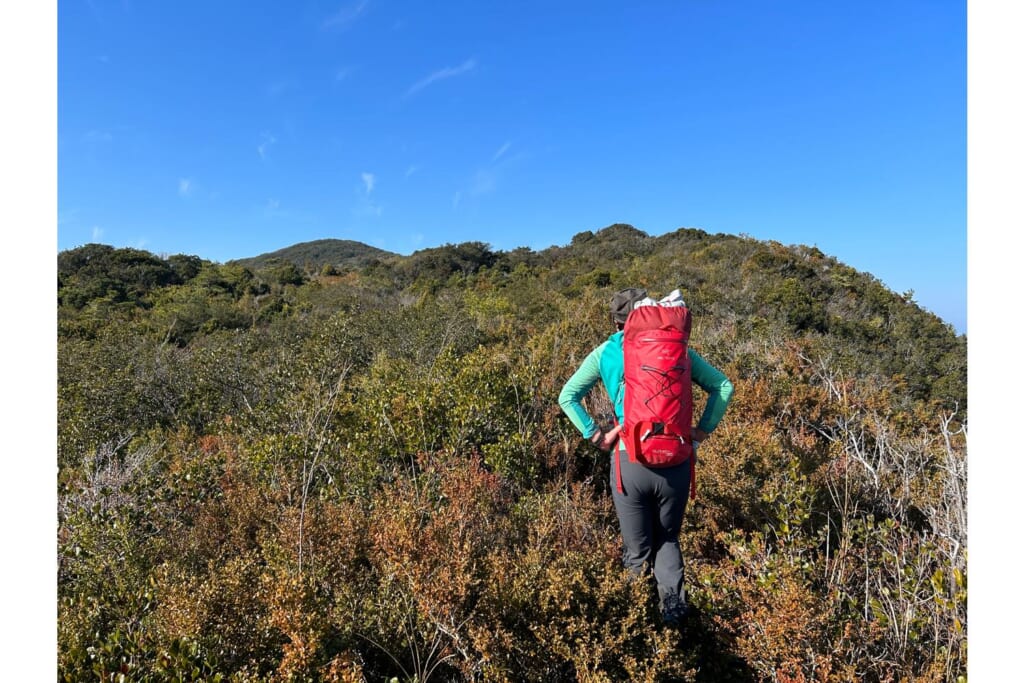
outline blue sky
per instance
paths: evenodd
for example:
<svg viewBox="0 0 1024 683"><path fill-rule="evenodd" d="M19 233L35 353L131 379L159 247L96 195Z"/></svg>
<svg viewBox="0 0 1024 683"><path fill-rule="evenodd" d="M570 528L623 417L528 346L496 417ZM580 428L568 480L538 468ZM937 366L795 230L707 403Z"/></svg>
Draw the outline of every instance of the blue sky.
<svg viewBox="0 0 1024 683"><path fill-rule="evenodd" d="M187 253L222 262L325 237L357 240L402 254L454 241L482 240L501 250L567 244L575 233L625 221L653 235L688 227L816 247L898 291L914 290L916 301L965 333L967 317L967 51L965 2L754 2L695 0L635 2L402 2L375 0L295 2L64 0L57 5L57 248L63 250L91 242L142 248L160 254Z"/></svg>

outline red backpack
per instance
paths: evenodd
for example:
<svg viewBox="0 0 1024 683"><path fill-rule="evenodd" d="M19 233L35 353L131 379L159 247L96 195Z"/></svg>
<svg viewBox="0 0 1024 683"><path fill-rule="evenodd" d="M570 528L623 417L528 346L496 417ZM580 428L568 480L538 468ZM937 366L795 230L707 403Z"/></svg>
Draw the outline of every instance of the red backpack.
<svg viewBox="0 0 1024 683"><path fill-rule="evenodd" d="M652 468L675 466L691 461L691 497L695 497L696 489L691 431L693 407L691 385L691 369L688 354L688 342L691 325L691 313L685 306L642 305L631 311L624 326L623 349L625 391L621 437L630 460ZM616 459L618 489L622 493L621 474Z"/></svg>

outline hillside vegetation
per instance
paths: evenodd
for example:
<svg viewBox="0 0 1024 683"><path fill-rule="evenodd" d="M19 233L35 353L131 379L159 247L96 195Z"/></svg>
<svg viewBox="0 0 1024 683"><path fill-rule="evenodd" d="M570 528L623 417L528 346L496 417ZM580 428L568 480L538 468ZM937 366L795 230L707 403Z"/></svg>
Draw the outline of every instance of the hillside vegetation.
<svg viewBox="0 0 1024 683"><path fill-rule="evenodd" d="M395 256L395 254L356 241L335 239L323 239L293 245L279 250L251 258L235 260L229 263L255 269L261 269L276 263L289 263L297 267L312 271L333 274L341 270L364 267L380 259Z"/></svg>
<svg viewBox="0 0 1024 683"><path fill-rule="evenodd" d="M904 295L814 249L687 229L655 237L627 225L614 225L545 250L496 251L477 241L431 248L406 256L373 253L359 263L276 256L226 264L93 244L58 254L58 673L61 680L384 681L951 681L967 674L966 339ZM592 347L613 332L606 304L616 289L641 285L658 297L679 286L694 313L693 346L734 381L735 397L719 428L701 449L697 498L687 510L682 539L692 615L681 631L660 626L653 588L623 573L606 457L582 440L557 406L558 391Z"/></svg>

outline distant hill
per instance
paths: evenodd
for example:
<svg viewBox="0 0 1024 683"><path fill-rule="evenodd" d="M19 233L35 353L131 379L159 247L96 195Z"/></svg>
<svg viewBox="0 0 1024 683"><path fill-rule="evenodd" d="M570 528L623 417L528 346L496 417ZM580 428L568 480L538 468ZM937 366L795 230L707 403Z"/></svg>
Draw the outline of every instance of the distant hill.
<svg viewBox="0 0 1024 683"><path fill-rule="evenodd" d="M844 370L857 375L876 373L905 384L915 398L934 398L949 406L966 405L966 338L914 301L911 294L896 294L869 273L859 272L815 248L685 228L655 237L626 223L574 234L569 244L536 251L525 247L499 252L481 241L424 248L406 257L351 240L323 239L220 265L193 256L175 255L165 259L137 250L90 245L58 254L58 304L61 335L92 337L100 327L115 320L122 326L131 319L146 328L162 330L162 338L184 345L196 336L219 329L250 329L301 311L328 316L358 300L387 306L398 299L409 303L426 297L459 300L494 325L527 330L541 329L564 315L563 307L607 300L618 287L640 285L659 295L680 287L703 329L701 339L770 340L773 345L796 339L818 339L829 348L822 352L844 363ZM329 278L342 272L349 276L341 280Z"/></svg>
<svg viewBox="0 0 1024 683"><path fill-rule="evenodd" d="M259 269L276 262L285 262L293 264L300 269L319 270L326 264L342 270L357 269L365 267L379 260L395 256L396 254L357 241L337 239L321 239L313 241L300 243L268 253L252 257L230 261L229 263L255 269Z"/></svg>

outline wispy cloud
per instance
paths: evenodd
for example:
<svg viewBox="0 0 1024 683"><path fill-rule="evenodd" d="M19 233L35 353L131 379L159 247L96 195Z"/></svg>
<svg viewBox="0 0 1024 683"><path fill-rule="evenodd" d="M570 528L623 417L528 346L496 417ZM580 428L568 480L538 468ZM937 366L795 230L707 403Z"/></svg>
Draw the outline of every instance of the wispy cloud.
<svg viewBox="0 0 1024 683"><path fill-rule="evenodd" d="M509 169L513 168L530 155L517 147L514 151L512 141L506 141L491 155L490 160L478 167L462 184L453 201L453 207L457 209L463 198L472 202L484 196L497 192L498 188Z"/></svg>
<svg viewBox="0 0 1024 683"><path fill-rule="evenodd" d="M411 176L419 170L419 167L416 165L410 165L407 169L405 173L405 177L407 178Z"/></svg>
<svg viewBox="0 0 1024 683"><path fill-rule="evenodd" d="M504 143L497 151L492 158L492 162L496 162L498 160L508 151L511 146L511 141Z"/></svg>
<svg viewBox="0 0 1024 683"><path fill-rule="evenodd" d="M261 143L257 146L257 150L261 159L265 159L270 146L276 143L277 139L270 133L264 132L261 137L262 137Z"/></svg>
<svg viewBox="0 0 1024 683"><path fill-rule="evenodd" d="M187 197L191 195L195 188L195 184L193 180L189 178L183 178L178 180L178 194L182 197Z"/></svg>
<svg viewBox="0 0 1024 683"><path fill-rule="evenodd" d="M470 196L478 196L488 194L494 191L497 185L497 173L491 169L485 168L477 171L474 176L470 191Z"/></svg>
<svg viewBox="0 0 1024 683"><path fill-rule="evenodd" d="M379 218L383 212L383 206L372 198L372 194L377 184L377 178L372 172L362 172L360 176L361 181L361 185L353 191L356 193L356 199L352 209L352 215L357 218Z"/></svg>
<svg viewBox="0 0 1024 683"><path fill-rule="evenodd" d="M470 58L457 67L446 67L432 73L411 86L406 93L406 98L413 95L434 83L471 72L476 68L476 62L474 58Z"/></svg>
<svg viewBox="0 0 1024 683"><path fill-rule="evenodd" d="M362 172L361 176L365 189L366 194L371 194L375 186L376 180L374 174L366 172Z"/></svg>
<svg viewBox="0 0 1024 683"><path fill-rule="evenodd" d="M357 0L357 2L351 3L347 3L342 6L322 23L322 28L332 30L348 28L357 18L363 14L369 4L369 0Z"/></svg>
<svg viewBox="0 0 1024 683"><path fill-rule="evenodd" d="M104 233L103 229L98 226L92 226L91 241L94 242L99 242L102 238Z"/></svg>
<svg viewBox="0 0 1024 683"><path fill-rule="evenodd" d="M337 69L335 73L334 82L339 83L347 79L351 75L355 68L351 66L345 66Z"/></svg>
<svg viewBox="0 0 1024 683"><path fill-rule="evenodd" d="M263 216L266 218L277 218L286 216L286 212L281 209L281 202L275 198L269 198L263 208Z"/></svg>

